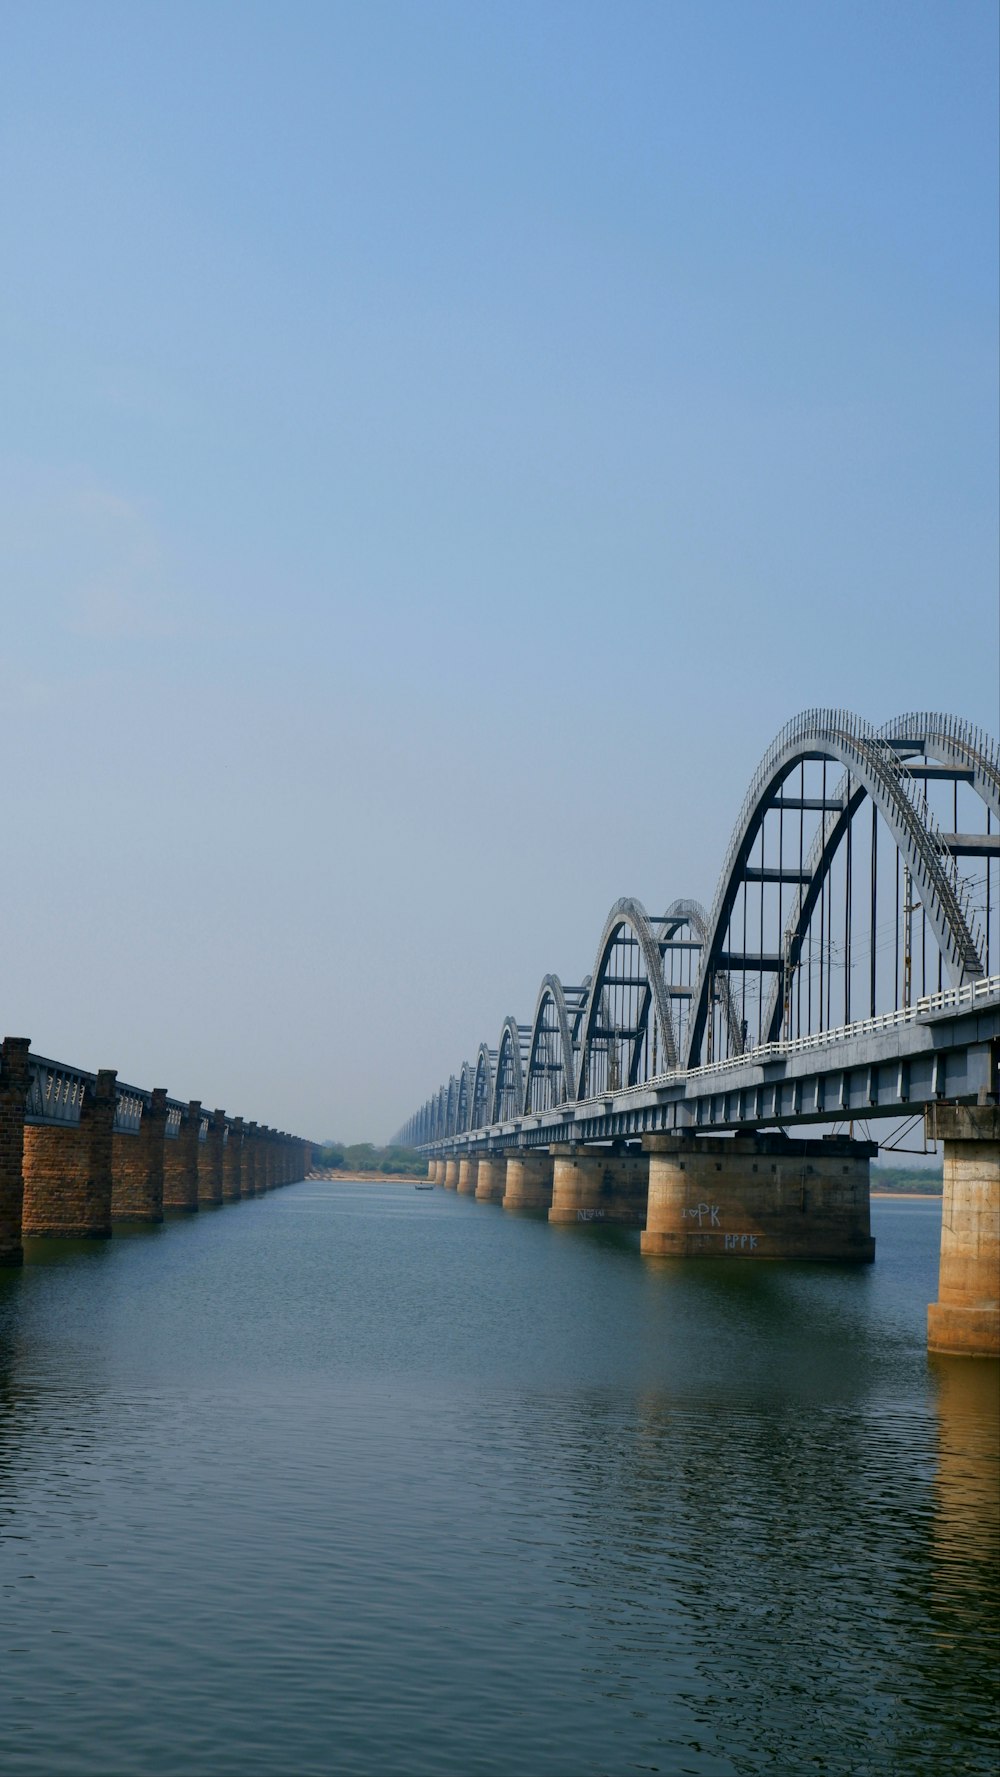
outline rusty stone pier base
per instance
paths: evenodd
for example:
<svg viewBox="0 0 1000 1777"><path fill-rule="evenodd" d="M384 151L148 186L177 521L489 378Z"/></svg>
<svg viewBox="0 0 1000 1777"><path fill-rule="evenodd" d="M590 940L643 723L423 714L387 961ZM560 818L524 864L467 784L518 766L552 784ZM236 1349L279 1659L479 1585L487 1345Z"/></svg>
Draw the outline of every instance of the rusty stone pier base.
<svg viewBox="0 0 1000 1777"><path fill-rule="evenodd" d="M927 1136L943 1143L943 1205L938 1300L928 1308L928 1346L931 1351L968 1356L1000 1356L1000 1105L932 1105L926 1113Z"/></svg>
<svg viewBox="0 0 1000 1777"><path fill-rule="evenodd" d="M31 1040L27 1038L5 1038L0 1049L0 1266L17 1266L23 1262L22 1232L24 1115L29 1081L28 1054Z"/></svg>
<svg viewBox="0 0 1000 1777"><path fill-rule="evenodd" d="M427 1175L429 1183L437 1183L437 1173L438 1163L435 1157L428 1160L428 1170Z"/></svg>
<svg viewBox="0 0 1000 1777"><path fill-rule="evenodd" d="M138 1221L157 1223L163 1222L164 1148L167 1114L167 1091L155 1088L143 1105L139 1130L135 1133L114 1133L112 1140L112 1175L111 1222Z"/></svg>
<svg viewBox="0 0 1000 1777"><path fill-rule="evenodd" d="M477 1201L484 1202L502 1203L505 1196L507 1172L507 1156L492 1154L481 1154L478 1158L476 1188L475 1194Z"/></svg>
<svg viewBox="0 0 1000 1777"><path fill-rule="evenodd" d="M445 1162L444 1183L446 1188L458 1190L459 1162L457 1158L451 1157Z"/></svg>
<svg viewBox="0 0 1000 1777"><path fill-rule="evenodd" d="M116 1070L101 1070L85 1090L78 1124L24 1127L23 1175L24 1179L23 1230L25 1235L106 1238L111 1236L113 1126L116 1108Z"/></svg>
<svg viewBox="0 0 1000 1777"><path fill-rule="evenodd" d="M604 1147L579 1143L560 1143L551 1146L554 1168L552 1200L548 1221L557 1225L595 1221L641 1228L645 1225L649 1163L646 1155L636 1150L626 1150L613 1144Z"/></svg>
<svg viewBox="0 0 1000 1777"><path fill-rule="evenodd" d="M800 1140L776 1134L711 1137L684 1134L644 1136L643 1145L649 1156L648 1214L641 1243L642 1253L678 1257L744 1257L868 1263L874 1259L875 1242L870 1233L869 1165L878 1145L841 1136Z"/></svg>
<svg viewBox="0 0 1000 1777"><path fill-rule="evenodd" d="M502 1203L505 1211L517 1213L527 1212L534 1213L547 1212L552 1202L553 1178L553 1162L547 1150L507 1150L505 1188Z"/></svg>
<svg viewBox="0 0 1000 1777"><path fill-rule="evenodd" d="M459 1163L459 1172L457 1190L459 1194L475 1195L477 1188L478 1156L464 1156Z"/></svg>

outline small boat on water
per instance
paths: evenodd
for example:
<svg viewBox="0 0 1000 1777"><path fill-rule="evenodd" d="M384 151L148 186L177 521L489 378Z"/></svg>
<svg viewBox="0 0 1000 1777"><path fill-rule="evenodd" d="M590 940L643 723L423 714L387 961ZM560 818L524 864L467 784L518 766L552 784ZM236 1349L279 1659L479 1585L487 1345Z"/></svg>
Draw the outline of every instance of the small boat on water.
<svg viewBox="0 0 1000 1777"><path fill-rule="evenodd" d="M430 1181L423 1183L416 1183L414 1187L417 1190L434 1190L434 1184Z"/></svg>

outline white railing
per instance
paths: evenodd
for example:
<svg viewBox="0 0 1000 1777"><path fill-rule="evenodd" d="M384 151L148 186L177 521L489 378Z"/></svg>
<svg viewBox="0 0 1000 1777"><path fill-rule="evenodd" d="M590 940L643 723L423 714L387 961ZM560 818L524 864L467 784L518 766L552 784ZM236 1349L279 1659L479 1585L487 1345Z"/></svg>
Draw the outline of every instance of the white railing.
<svg viewBox="0 0 1000 1777"><path fill-rule="evenodd" d="M580 1117L601 1114L610 1101L633 1100L650 1091L683 1082L712 1076L818 1049L849 1039L916 1022L937 1012L1000 999L1000 973L960 987L921 997L913 1006L784 1042L767 1043L738 1055L689 1070L672 1070L658 1074L639 1085L600 1095L593 1099L559 1107L560 1111L572 1110Z"/></svg>

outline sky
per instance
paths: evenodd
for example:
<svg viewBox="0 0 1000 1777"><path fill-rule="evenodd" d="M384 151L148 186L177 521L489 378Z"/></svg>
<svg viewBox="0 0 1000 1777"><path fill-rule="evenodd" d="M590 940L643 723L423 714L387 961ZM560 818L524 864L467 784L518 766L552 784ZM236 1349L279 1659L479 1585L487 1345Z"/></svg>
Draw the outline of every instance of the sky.
<svg viewBox="0 0 1000 1777"><path fill-rule="evenodd" d="M998 15L994 0L711 0L289 0L5 2L0 70L0 723L3 799L0 1031L31 1037L35 1051L316 1138L382 1141L512 1013L529 1020L544 973L583 978L613 900L631 893L655 911L682 893L708 902L755 762L788 717L811 705L848 706L878 724L904 709L949 709L998 732Z"/></svg>

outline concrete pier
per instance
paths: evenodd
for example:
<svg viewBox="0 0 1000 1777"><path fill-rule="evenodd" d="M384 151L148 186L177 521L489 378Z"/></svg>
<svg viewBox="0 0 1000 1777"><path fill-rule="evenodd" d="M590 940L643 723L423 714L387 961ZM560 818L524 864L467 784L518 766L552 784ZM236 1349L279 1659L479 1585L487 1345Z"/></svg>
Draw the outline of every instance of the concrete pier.
<svg viewBox="0 0 1000 1777"><path fill-rule="evenodd" d="M139 1130L135 1134L114 1133L112 1139L112 1178L111 1219L113 1223L127 1221L162 1222L165 1132L167 1116L166 1088L155 1089L143 1105Z"/></svg>
<svg viewBox="0 0 1000 1777"><path fill-rule="evenodd" d="M492 1154L479 1155L477 1171L476 1196L477 1201L484 1202L502 1203L505 1195L507 1174L507 1156Z"/></svg>
<svg viewBox="0 0 1000 1777"><path fill-rule="evenodd" d="M459 1162L457 1158L451 1157L445 1163L444 1183L446 1188L458 1190Z"/></svg>
<svg viewBox="0 0 1000 1777"><path fill-rule="evenodd" d="M928 1308L928 1346L931 1351L967 1356L1000 1356L1000 1105L936 1105L928 1109L926 1120L927 1135L943 1144L943 1205L938 1300Z"/></svg>
<svg viewBox="0 0 1000 1777"><path fill-rule="evenodd" d="M647 1221L641 1243L642 1253L678 1257L727 1257L872 1262L875 1246L870 1230L869 1165L878 1145L839 1137L799 1141L773 1133L730 1137L654 1135L642 1139L650 1161Z"/></svg>
<svg viewBox="0 0 1000 1777"><path fill-rule="evenodd" d="M23 1262L22 1230L24 1117L29 1078L28 1058L30 1043L29 1038L5 1038L0 1049L0 1266L17 1266Z"/></svg>
<svg viewBox="0 0 1000 1777"><path fill-rule="evenodd" d="M23 1168L24 1183L23 1230L26 1235L102 1238L111 1237L113 1125L116 1107L116 1070L101 1070L85 1091L78 1124L26 1126L24 1133Z"/></svg>
<svg viewBox="0 0 1000 1777"><path fill-rule="evenodd" d="M506 1157L506 1172L503 1208L511 1212L547 1212L552 1202L553 1163L548 1152L544 1150L508 1150Z"/></svg>
<svg viewBox="0 0 1000 1777"><path fill-rule="evenodd" d="M557 1224L579 1223L595 1221L640 1228L645 1224L649 1163L643 1152L572 1143L552 1145L551 1151L554 1166L552 1200L548 1221Z"/></svg>
<svg viewBox="0 0 1000 1777"><path fill-rule="evenodd" d="M458 1177L457 1190L459 1194L475 1195L477 1188L477 1180L479 1160L477 1156L465 1156L460 1160Z"/></svg>

